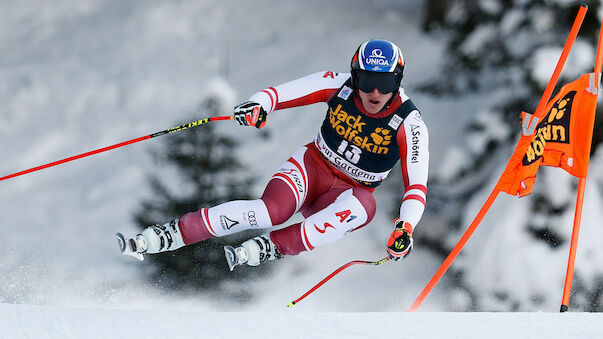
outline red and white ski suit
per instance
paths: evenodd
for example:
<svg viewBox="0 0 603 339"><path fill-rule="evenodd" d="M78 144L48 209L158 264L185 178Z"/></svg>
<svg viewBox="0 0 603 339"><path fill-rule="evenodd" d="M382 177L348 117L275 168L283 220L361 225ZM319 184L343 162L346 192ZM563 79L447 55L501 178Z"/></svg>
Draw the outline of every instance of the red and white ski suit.
<svg viewBox="0 0 603 339"><path fill-rule="evenodd" d="M187 214L180 219L179 225L186 245L210 238L222 236L250 229L270 228L285 222L298 211L305 217L304 221L270 232L270 237L282 255L293 255L339 239L348 233L368 224L376 213L376 203L372 193L400 159L404 184L403 201L400 208L400 219L416 227L424 211L426 197L429 155L428 148L428 132L419 112L401 88L387 108L377 114L370 114L365 111L359 98L351 87L350 74L327 71L317 73L255 93L248 99L262 105L266 112L323 102L329 106L323 125L314 141L306 145L293 154L272 177L260 199L233 201Z"/></svg>

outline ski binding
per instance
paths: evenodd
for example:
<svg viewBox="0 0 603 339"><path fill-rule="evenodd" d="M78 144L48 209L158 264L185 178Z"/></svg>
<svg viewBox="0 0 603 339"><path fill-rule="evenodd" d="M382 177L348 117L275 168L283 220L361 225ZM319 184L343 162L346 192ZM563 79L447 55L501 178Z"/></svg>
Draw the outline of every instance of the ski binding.
<svg viewBox="0 0 603 339"><path fill-rule="evenodd" d="M125 238L122 233L117 232L116 235L119 247L122 254L132 256L143 262L144 258L143 253L137 252L138 247L137 240L139 239Z"/></svg>
<svg viewBox="0 0 603 339"><path fill-rule="evenodd" d="M232 246L228 245L224 247L225 255L230 271L233 271L235 267L246 263L248 258L246 250L242 247L235 248Z"/></svg>

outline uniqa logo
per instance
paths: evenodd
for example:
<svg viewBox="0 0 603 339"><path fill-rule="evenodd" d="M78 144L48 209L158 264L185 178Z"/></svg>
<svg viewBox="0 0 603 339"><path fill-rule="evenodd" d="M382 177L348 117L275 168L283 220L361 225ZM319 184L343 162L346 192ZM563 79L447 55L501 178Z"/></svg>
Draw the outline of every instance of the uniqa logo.
<svg viewBox="0 0 603 339"><path fill-rule="evenodd" d="M378 49L374 49L373 51L372 49L371 56L369 57L373 57L385 59L386 58L383 54L382 50Z"/></svg>
<svg viewBox="0 0 603 339"><path fill-rule="evenodd" d="M366 64L372 65L389 66L389 62L387 60L381 59L368 58L366 61Z"/></svg>
<svg viewBox="0 0 603 339"><path fill-rule="evenodd" d="M385 56L383 54L382 50L378 49L375 49L371 51L371 55L366 59L366 64L372 65L389 66L389 62L387 61Z"/></svg>

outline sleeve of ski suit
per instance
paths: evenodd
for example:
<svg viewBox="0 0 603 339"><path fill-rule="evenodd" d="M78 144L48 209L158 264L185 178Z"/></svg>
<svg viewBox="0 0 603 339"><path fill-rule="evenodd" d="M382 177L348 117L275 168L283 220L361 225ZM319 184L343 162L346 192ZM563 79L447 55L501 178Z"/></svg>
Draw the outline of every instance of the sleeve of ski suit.
<svg viewBox="0 0 603 339"><path fill-rule="evenodd" d="M276 110L312 104L320 102L327 102L345 82L350 77L350 73L338 73L330 71L322 71L277 86L267 88L252 95L249 100L259 103L265 109L268 114Z"/></svg>
<svg viewBox="0 0 603 339"><path fill-rule="evenodd" d="M404 121L402 126L398 131L397 139L400 147L400 155L403 179L405 189L402 203L400 209L400 220L406 221L416 228L424 212L426 199L429 157L428 142L428 133L427 128L418 110L413 110Z"/></svg>

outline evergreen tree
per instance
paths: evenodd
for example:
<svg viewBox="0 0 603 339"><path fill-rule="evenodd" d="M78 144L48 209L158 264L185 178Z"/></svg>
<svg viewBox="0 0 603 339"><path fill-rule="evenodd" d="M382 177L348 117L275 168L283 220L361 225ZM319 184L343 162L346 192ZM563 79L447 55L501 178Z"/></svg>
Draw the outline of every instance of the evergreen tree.
<svg viewBox="0 0 603 339"><path fill-rule="evenodd" d="M552 50L560 52L581 3L564 1L454 0L434 0L437 11L446 10L446 16L427 15L424 27L434 34L445 34L448 39L445 65L441 73L447 76L426 83L423 90L437 96L459 96L469 93L481 93L487 98L486 108L476 108L474 121L466 128L466 147L462 149L451 148L441 170L430 173L427 213L444 215L451 228L448 237L420 239L444 258L476 214L475 204L483 203L481 196L492 189L516 143L520 129L519 112L534 110L546 84L538 73L540 57ZM518 221L511 215L488 225L483 223L477 231L488 232L472 242L498 241L495 246L479 246L481 253L464 251L448 274L467 298L462 310L529 310L560 302L564 275L538 262L556 258L560 266L566 264L575 198L576 180L572 181L568 174L542 168L533 194L521 201L526 217ZM558 85L574 80L581 74L593 71L594 57L600 25L598 1L588 1L589 11ZM602 311L599 300L603 286L603 269L588 269L585 275L577 265L573 304L583 310ZM515 283L531 286L513 290L512 283L490 275L503 274L510 267L508 274L523 270L535 274ZM599 107L591 155L602 142L603 121ZM520 262L504 263L518 258L512 249L522 243L527 258ZM590 60L571 59L578 51L584 55L593 54ZM583 227L595 227L593 220L583 220ZM591 163L590 172L603 170L598 165ZM526 281L539 275L541 281ZM601 180L591 174L588 180ZM505 267L498 271L493 267ZM523 210L514 210L519 215Z"/></svg>
<svg viewBox="0 0 603 339"><path fill-rule="evenodd" d="M232 138L217 131L217 124L209 124L164 137L162 147L153 153L157 163L174 169L178 177L179 185L164 180L155 174L150 177L149 183L152 196L142 202L139 210L135 215L135 221L142 228L155 224L161 224L190 212L236 199L249 199L254 179L246 173L244 165L240 163L236 156L237 142ZM250 231L223 238L214 238L170 252L145 256L152 266L148 273L150 281L166 288L210 289L215 293L224 279L237 280L266 273L267 265L249 270L243 267L230 273L224 255L223 246L227 244L237 244L257 234ZM224 96L214 94L206 97L202 102L198 111L210 116L230 111L232 106ZM245 292L236 296L245 299Z"/></svg>

